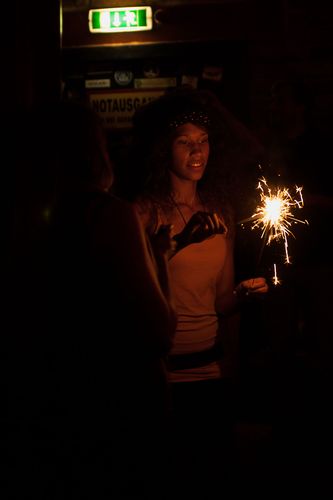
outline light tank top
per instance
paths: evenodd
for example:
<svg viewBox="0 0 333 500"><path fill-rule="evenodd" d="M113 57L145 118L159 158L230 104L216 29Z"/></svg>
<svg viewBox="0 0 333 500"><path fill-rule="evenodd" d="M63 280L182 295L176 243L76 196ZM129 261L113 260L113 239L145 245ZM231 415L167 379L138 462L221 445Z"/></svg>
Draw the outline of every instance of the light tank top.
<svg viewBox="0 0 333 500"><path fill-rule="evenodd" d="M170 283L178 316L178 323L173 346L170 354L183 354L201 351L208 349L214 345L218 330L218 319L215 308L217 278L222 270L224 265L227 249L225 235L216 235L202 242L189 245L180 251L169 261ZM220 377L220 369L217 361L203 367L173 371L169 373L171 382L209 379Z"/></svg>

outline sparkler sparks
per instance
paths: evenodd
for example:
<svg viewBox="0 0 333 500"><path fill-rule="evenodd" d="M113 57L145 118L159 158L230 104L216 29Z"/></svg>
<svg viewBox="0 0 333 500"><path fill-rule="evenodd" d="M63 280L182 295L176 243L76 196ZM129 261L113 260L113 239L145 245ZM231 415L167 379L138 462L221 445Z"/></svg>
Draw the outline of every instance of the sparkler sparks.
<svg viewBox="0 0 333 500"><path fill-rule="evenodd" d="M261 237L263 240L263 245L268 245L275 240L277 241L282 240L284 244L285 258L285 263L290 263L290 257L288 251L288 237L291 236L295 237L291 230L291 225L299 223L308 224L308 220L302 220L295 217L293 211L294 208L301 209L304 205L302 193L302 187L295 187L297 199L292 196L287 188L277 188L273 190L268 186L266 179L263 177L259 179L258 187L256 188L260 190L260 196L261 204L258 205L253 215L247 219L241 221L241 224L248 222L252 222L251 230L257 228L261 229ZM279 281L277 275L276 266L274 263L274 272L273 283L278 285Z"/></svg>

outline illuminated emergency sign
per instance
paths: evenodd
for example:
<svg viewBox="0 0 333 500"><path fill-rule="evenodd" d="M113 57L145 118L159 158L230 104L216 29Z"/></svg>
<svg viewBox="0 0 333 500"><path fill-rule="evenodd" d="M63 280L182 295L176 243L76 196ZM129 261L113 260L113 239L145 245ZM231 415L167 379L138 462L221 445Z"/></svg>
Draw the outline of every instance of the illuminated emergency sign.
<svg viewBox="0 0 333 500"><path fill-rule="evenodd" d="M152 29L152 8L140 6L141 7L129 7L113 8L93 9L89 10L89 30L93 33L103 33L126 32L150 30Z"/></svg>

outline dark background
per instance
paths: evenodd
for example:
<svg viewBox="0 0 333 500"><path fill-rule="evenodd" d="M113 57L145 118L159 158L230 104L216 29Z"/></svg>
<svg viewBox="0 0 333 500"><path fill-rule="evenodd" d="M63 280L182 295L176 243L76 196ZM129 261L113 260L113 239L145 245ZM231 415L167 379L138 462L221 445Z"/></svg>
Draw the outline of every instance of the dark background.
<svg viewBox="0 0 333 500"><path fill-rule="evenodd" d="M106 1L78 0L48 1L16 2L15 54L15 86L11 78L6 79L6 93L3 102L4 117L21 133L20 116L25 110L57 101L65 88L85 100L84 80L97 73L112 76L116 69L130 69L140 77L146 64L159 65L162 75L179 77L185 69L198 76L198 87L211 89L231 111L253 131L259 133L266 126L270 89L273 82L280 78L299 77L310 86L315 97L314 119L319 129L332 134L333 98L333 44L332 1L289 0L151 1L154 12L160 9L158 25L151 32L105 35L90 35L87 26L87 12L89 8L110 6ZM274 309L274 294L267 311L246 315L248 322L241 330L239 405L239 417L236 429L244 467L248 476L259 478L268 473L270 468L283 466L283 475L306 485L313 475L319 487L329 479L331 465L331 427L332 321L330 313L332 294L328 288L320 307L320 316L309 339L298 339L282 307L285 303L284 288L274 291L277 305ZM204 66L222 66L223 78L218 82L201 78ZM322 290L323 282L333 276L331 267L325 273L308 278L312 290ZM318 167L318 175L329 175L332 163L331 158L327 158L327 165ZM111 3L113 7L127 4L120 1ZM121 132L118 140L125 140Z"/></svg>

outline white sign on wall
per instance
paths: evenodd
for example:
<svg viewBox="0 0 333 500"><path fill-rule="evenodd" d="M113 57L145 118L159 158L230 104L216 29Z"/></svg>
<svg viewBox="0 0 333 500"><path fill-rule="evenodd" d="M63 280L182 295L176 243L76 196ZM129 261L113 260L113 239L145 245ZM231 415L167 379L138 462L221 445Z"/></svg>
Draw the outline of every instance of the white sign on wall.
<svg viewBox="0 0 333 500"><path fill-rule="evenodd" d="M102 92L93 92L89 93L89 102L94 111L102 118L104 125L108 128L130 128L132 125L132 119L135 112L139 107L155 99L164 94L164 90L160 89L150 89L145 91L137 90L130 90Z"/></svg>

